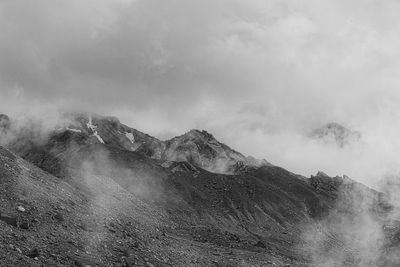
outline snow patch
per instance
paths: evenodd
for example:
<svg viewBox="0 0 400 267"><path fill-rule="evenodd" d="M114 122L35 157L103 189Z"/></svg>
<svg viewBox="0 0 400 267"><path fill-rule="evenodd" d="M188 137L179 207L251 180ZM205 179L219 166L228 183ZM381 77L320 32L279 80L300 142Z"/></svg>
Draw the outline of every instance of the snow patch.
<svg viewBox="0 0 400 267"><path fill-rule="evenodd" d="M134 135L131 133L125 133L125 135L133 145L134 142L136 140L134 139Z"/></svg>
<svg viewBox="0 0 400 267"><path fill-rule="evenodd" d="M104 141L98 133L97 130L97 126L93 125L92 121L92 117L90 116L89 115L89 120L87 124L86 125L88 128L92 130L93 134L93 136L94 136L98 139L100 143L104 144L105 143Z"/></svg>
<svg viewBox="0 0 400 267"><path fill-rule="evenodd" d="M93 135L98 139L100 143L104 144L105 143L101 137L98 133L97 130L96 133L95 131Z"/></svg>
<svg viewBox="0 0 400 267"><path fill-rule="evenodd" d="M74 129L72 128L66 127L67 130L73 132L78 133L82 133L82 131L78 129Z"/></svg>
<svg viewBox="0 0 400 267"><path fill-rule="evenodd" d="M90 116L89 115L89 120L87 124L85 125L94 132L97 132L97 126L93 125L92 121L92 117Z"/></svg>

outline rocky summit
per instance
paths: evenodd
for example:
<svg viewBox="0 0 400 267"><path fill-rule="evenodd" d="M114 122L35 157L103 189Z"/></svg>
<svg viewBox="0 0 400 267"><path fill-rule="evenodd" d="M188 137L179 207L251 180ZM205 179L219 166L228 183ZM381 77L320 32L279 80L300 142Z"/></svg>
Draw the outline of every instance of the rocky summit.
<svg viewBox="0 0 400 267"><path fill-rule="evenodd" d="M0 116L0 226L0 261L2 266L399 266L400 224L397 215L398 208L386 192L379 192L354 181L346 176L330 177L322 172L307 178L261 160L245 156L219 141L211 134L205 131L193 130L169 140L163 141L122 124L117 118L77 113L64 115L54 127L45 127L43 122L32 120L27 125L4 116Z"/></svg>

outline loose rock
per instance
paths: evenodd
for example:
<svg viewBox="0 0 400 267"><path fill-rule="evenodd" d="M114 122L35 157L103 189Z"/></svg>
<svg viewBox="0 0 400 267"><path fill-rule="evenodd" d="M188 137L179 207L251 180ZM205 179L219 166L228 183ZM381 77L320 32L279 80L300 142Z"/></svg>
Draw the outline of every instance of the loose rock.
<svg viewBox="0 0 400 267"><path fill-rule="evenodd" d="M23 206L19 205L20 206L17 206L16 210L17 208L17 211L21 212L25 212L26 210Z"/></svg>

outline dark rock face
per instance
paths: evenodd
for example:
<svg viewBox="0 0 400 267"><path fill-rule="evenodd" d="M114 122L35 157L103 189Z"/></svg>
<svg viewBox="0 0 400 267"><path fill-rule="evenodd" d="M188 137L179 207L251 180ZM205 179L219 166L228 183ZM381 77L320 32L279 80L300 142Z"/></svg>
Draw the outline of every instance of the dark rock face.
<svg viewBox="0 0 400 267"><path fill-rule="evenodd" d="M316 139L322 140L326 142L332 142L337 144L341 147L356 142L360 141L361 137L361 132L353 131L337 123L329 123L319 128L314 130L310 133L310 137Z"/></svg>

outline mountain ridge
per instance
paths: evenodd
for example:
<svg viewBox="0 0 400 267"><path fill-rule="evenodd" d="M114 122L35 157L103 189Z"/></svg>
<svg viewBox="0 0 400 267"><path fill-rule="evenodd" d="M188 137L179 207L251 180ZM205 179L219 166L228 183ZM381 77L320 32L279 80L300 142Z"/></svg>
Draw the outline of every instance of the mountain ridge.
<svg viewBox="0 0 400 267"><path fill-rule="evenodd" d="M372 231L381 232L384 243L374 239L370 242L384 251L372 257L369 262L383 266L396 266L397 241L396 236L400 234L400 227L392 217L393 208L386 196L346 177L331 177L321 172L309 178L297 175L280 167L269 164L255 167L241 163L242 155L217 140L206 131L192 130L172 140L169 144L121 124L117 119L110 117L82 117L68 121L42 137L40 127L27 124L19 134L12 124L0 138L8 140L7 149L0 148L0 182L26 184L24 191L12 186L2 197L4 205L0 205L0 224L8 225L0 230L0 236L15 247L22 249L25 265L44 264L50 266L56 262L64 266L82 266L86 264L104 266L147 266L321 266L333 260L340 266L356 266L365 259L364 249L353 242L366 235L355 228L351 234L343 230L350 224L364 227L363 219L368 218L377 226ZM225 163L231 164L230 158L236 159L237 170L233 173L211 172L198 163L202 159L218 159L220 153ZM11 255L3 259L14 263L19 258L14 249L0 246L3 255ZM164 151L177 152L188 158L172 161L163 159ZM53 196L66 189L63 196L69 196L75 204L68 202L61 204ZM10 228L29 241L27 245L9 235ZM36 261L30 257L30 248L41 249ZM53 235L53 242L63 244L47 247L46 235ZM39 194L44 204L28 196ZM18 214L18 206L28 209L28 213ZM65 236L70 236L71 245L65 245ZM108 247L98 246L103 239ZM6 134L17 134L14 140ZM97 240L93 246L89 240ZM8 224L15 219L17 224ZM37 230L42 236L33 234ZM135 150L130 147L137 143ZM56 208L61 205L66 209Z"/></svg>
<svg viewBox="0 0 400 267"><path fill-rule="evenodd" d="M215 139L213 135L204 130L193 129L183 134L164 141L125 125L121 123L117 118L83 113L68 113L62 116L63 126L51 132L52 135L67 131L76 136L85 137L92 142L97 142L140 153L146 156L163 162L170 161L185 161L196 166L212 172L234 174L232 173L243 171L248 168L256 168L265 165L271 165L265 159L261 160L256 159L250 156L246 156Z"/></svg>

